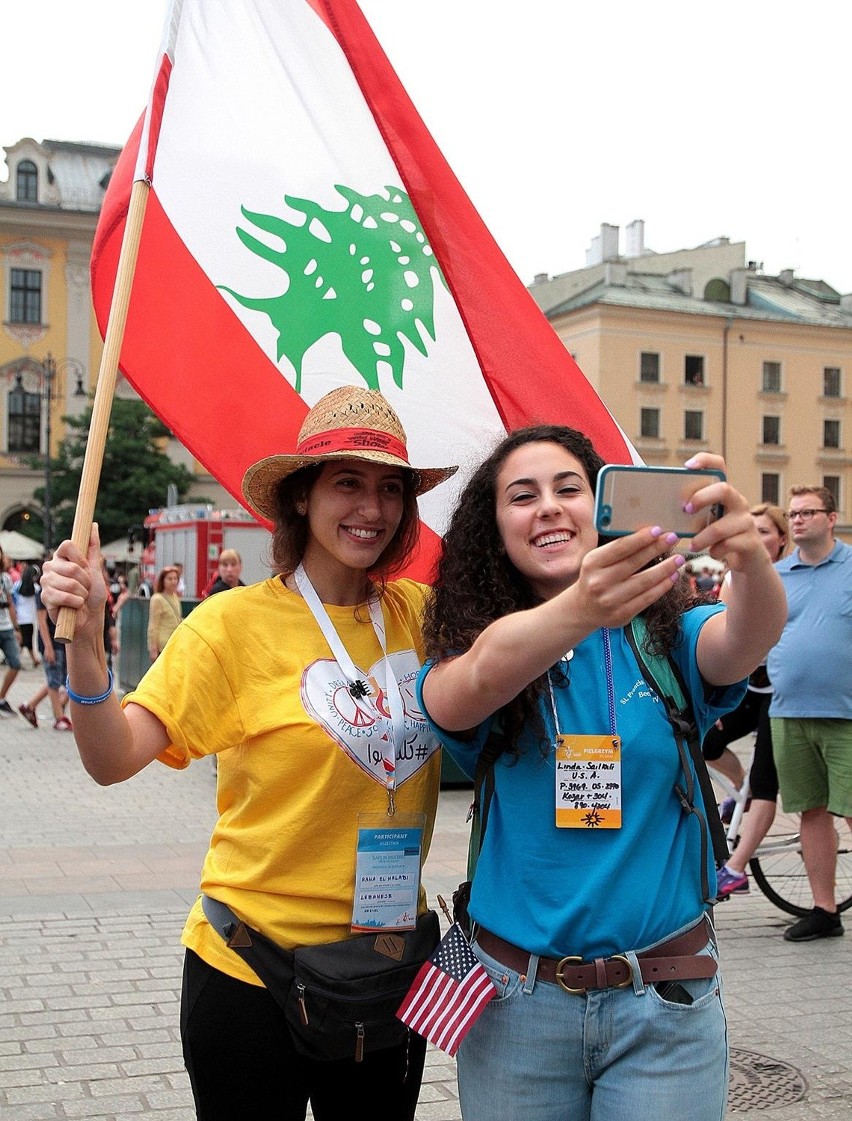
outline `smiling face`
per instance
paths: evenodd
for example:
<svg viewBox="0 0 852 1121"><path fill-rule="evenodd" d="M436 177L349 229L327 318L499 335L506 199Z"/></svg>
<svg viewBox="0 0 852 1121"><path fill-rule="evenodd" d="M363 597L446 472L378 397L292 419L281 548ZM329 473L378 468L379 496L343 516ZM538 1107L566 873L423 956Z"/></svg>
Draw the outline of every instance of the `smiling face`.
<svg viewBox="0 0 852 1121"><path fill-rule="evenodd" d="M498 472L495 491L497 525L508 558L542 599L551 598L578 580L582 558L598 545L598 534L594 524L594 497L585 468L579 459L557 444L543 441L523 445L510 453Z"/></svg>
<svg viewBox="0 0 852 1121"><path fill-rule="evenodd" d="M361 460L336 460L324 464L305 501L309 529L303 562L315 586L336 579L348 580L354 571L362 578L375 564L395 535L403 515L403 478L401 469Z"/></svg>

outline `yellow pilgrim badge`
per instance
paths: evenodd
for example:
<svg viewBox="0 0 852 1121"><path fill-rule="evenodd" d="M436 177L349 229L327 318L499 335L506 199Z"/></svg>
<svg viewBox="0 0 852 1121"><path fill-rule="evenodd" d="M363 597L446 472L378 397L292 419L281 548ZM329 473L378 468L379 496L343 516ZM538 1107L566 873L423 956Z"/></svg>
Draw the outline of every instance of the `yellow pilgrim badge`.
<svg viewBox="0 0 852 1121"><path fill-rule="evenodd" d="M616 829L621 827L621 742L619 736L605 735L563 735L558 736L555 757L556 826L561 828Z"/></svg>

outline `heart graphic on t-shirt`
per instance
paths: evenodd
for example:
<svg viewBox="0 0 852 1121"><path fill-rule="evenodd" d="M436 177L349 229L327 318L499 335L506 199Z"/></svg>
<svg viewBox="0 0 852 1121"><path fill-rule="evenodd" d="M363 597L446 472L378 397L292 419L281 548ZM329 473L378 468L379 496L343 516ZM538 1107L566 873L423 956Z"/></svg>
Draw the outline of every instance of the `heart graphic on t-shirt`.
<svg viewBox="0 0 852 1121"><path fill-rule="evenodd" d="M391 735L391 712L385 688L385 659L379 659L363 677L369 687L368 696L353 696L348 681L334 659L320 659L308 666L303 674L301 686L302 704L311 716L362 770L384 786L386 781L383 757ZM402 696L405 732L402 746L396 752L396 784L397 788L425 764L437 748L438 744L416 699L415 686L420 664L413 650L394 652L388 656Z"/></svg>

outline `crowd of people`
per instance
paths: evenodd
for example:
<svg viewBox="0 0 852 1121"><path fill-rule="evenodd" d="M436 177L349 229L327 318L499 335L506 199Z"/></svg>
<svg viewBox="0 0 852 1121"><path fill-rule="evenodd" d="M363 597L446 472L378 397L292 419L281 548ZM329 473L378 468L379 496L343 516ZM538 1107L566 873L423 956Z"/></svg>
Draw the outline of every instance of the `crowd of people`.
<svg viewBox="0 0 852 1121"><path fill-rule="evenodd" d="M45 565L36 594L38 629L64 606L76 609L75 640L67 649L67 695L82 765L102 785L123 781L156 760L179 770L208 755L216 760L219 814L201 876L201 892L186 921L181 1027L184 1055L200 1121L264 1113L272 1099L282 1119L334 1118L341 1095L367 1100L376 1121L414 1117L426 1040L409 1030L377 1046L363 1029L352 1056L306 1054L282 996L240 947L260 939L292 969L292 951L347 942L366 927L405 938L428 911L422 877L437 806L441 746L468 776L490 775L489 813L470 893L471 949L496 990L458 1050L459 1092L464 1120L602 1116L647 1121L690 1101L693 1121L722 1121L729 1062L712 903L748 890L747 861L772 822L779 790L785 810L801 813L803 854L814 895L814 910L784 932L794 942L843 934L833 894L834 818L852 815L850 757L850 547L836 540L834 498L821 487L793 487L789 509L753 505L724 477L701 488L690 501L694 509L723 509L688 545L699 559L687 565L678 537L662 524L608 541L594 527L594 484L604 461L583 432L545 424L512 432L483 458L455 500L432 587L400 577L418 542L417 497L449 478L456 468L411 466L400 420L379 392L342 386L311 408L296 444L249 467L242 486L246 505L273 525L271 578L244 586L239 555L225 549L201 603L183 618L180 571L167 565L151 587L148 639L151 668L131 693L118 700L110 660L110 620L132 590L104 570L95 529L85 555L66 540ZM707 758L740 786L747 776L731 744L755 733L750 798L738 848L717 868L705 827L716 806L682 796L696 774L652 688L643 683L635 636L639 625L643 654L672 663L690 700ZM377 903L369 887L382 867L406 883L394 905ZM0 604L0 646L11 649L20 619ZM725 469L721 458L701 452L686 467ZM303 1027L311 1018L303 993L298 999ZM607 779L605 797L589 779ZM837 673L825 674L826 648Z"/></svg>

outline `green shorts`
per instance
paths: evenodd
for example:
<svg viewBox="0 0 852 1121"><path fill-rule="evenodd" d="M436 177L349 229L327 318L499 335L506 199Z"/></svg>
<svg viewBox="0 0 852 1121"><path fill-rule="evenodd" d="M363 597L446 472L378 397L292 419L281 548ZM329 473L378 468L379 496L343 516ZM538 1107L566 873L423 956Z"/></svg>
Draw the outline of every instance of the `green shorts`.
<svg viewBox="0 0 852 1121"><path fill-rule="evenodd" d="M852 817L852 721L843 719L787 718L772 717L771 724L773 751L779 779L783 807L786 812L800 813L806 810L825 807L834 815Z"/></svg>

